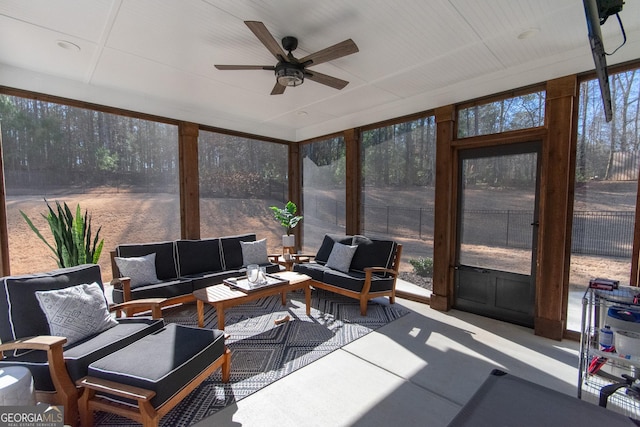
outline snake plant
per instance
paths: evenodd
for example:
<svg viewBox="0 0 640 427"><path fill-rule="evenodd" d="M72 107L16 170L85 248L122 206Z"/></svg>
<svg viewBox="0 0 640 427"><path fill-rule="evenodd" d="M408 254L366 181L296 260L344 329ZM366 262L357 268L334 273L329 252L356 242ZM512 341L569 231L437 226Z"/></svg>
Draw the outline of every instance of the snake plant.
<svg viewBox="0 0 640 427"><path fill-rule="evenodd" d="M35 233L49 248L55 254L54 258L60 268L69 267L89 263L98 263L105 239L99 240L99 235L101 228L100 226L92 239L91 219L86 210L83 216L79 204L77 205L75 217L65 202L62 207L59 202L56 202L56 212L45 199L48 209L48 215L41 214L47 221L54 239L55 247L47 241L38 229L23 211L19 211L29 226Z"/></svg>

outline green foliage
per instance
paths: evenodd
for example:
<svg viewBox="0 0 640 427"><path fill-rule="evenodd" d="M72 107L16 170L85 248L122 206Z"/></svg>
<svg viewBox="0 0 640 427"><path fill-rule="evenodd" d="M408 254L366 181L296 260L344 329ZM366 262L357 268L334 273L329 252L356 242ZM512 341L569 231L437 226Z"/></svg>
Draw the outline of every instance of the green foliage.
<svg viewBox="0 0 640 427"><path fill-rule="evenodd" d="M304 217L295 215L297 211L297 207L292 201L288 201L284 208L280 208L276 206L271 206L270 208L274 213L275 219L279 222L281 226L285 228L287 235L290 235L291 230L296 227L299 222Z"/></svg>
<svg viewBox="0 0 640 427"><path fill-rule="evenodd" d="M103 247L104 239L98 241L101 228L100 226L92 239L91 218L86 211L82 217L79 203L76 209L75 217L65 202L63 207L56 201L56 213L45 199L49 211L48 215L41 214L47 220L55 242L55 248L48 242L33 223L23 211L19 211L29 226L36 234L51 250L56 255L54 258L60 268L69 267L89 263L97 263Z"/></svg>
<svg viewBox="0 0 640 427"><path fill-rule="evenodd" d="M118 167L118 153L112 153L108 148L102 147L98 147L96 150L96 161L98 169L104 171L108 171L113 172L117 171Z"/></svg>
<svg viewBox="0 0 640 427"><path fill-rule="evenodd" d="M427 277L432 277L433 273L433 259L428 257L423 258L422 257L417 259L410 259L409 262L414 268L414 272L420 276Z"/></svg>

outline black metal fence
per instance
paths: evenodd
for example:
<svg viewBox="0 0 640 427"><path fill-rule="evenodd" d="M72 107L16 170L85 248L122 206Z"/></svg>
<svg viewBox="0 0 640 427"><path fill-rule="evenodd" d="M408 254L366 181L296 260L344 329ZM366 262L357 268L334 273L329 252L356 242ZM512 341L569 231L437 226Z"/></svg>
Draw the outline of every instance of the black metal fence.
<svg viewBox="0 0 640 427"><path fill-rule="evenodd" d="M621 211L574 211L572 235L572 252L580 254L617 257L630 257L632 252L634 220L634 213ZM467 210L465 214L462 229L464 243L491 246L528 249L532 247L533 211L511 210ZM433 240L434 209L396 206L377 206L365 205L364 210L363 233L368 234L385 235L425 240ZM327 197L317 196L305 200L305 216L333 225L344 225L345 213L345 203Z"/></svg>

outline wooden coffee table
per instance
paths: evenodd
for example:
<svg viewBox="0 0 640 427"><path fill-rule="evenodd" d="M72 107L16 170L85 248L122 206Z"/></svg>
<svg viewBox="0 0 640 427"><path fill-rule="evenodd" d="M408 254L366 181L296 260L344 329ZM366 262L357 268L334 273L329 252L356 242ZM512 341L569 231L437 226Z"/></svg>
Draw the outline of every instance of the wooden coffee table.
<svg viewBox="0 0 640 427"><path fill-rule="evenodd" d="M204 304L206 303L211 305L215 308L218 320L218 330L224 330L225 317L224 310L228 308L261 298L274 295L281 294L282 304L286 306L287 300L287 292L301 289L305 291L306 314L310 316L311 294L311 278L306 275L294 272L287 271L272 274L290 282L287 283L253 291L246 293L237 289L233 289L225 284L216 285L194 291L193 294L197 303L198 326L203 328L204 322Z"/></svg>

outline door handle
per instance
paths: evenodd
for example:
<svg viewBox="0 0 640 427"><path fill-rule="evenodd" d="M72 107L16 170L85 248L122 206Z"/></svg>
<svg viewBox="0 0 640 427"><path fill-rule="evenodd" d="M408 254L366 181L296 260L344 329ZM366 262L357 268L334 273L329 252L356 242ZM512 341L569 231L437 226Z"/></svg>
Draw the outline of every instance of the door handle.
<svg viewBox="0 0 640 427"><path fill-rule="evenodd" d="M538 222L537 220L533 222L529 225L534 226L539 226L539 221Z"/></svg>

